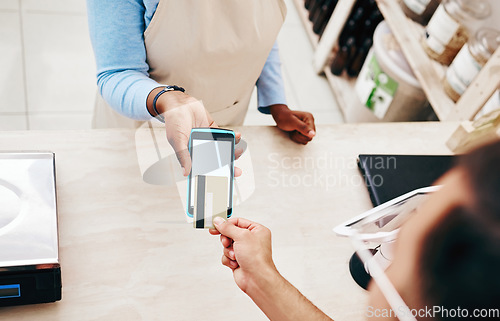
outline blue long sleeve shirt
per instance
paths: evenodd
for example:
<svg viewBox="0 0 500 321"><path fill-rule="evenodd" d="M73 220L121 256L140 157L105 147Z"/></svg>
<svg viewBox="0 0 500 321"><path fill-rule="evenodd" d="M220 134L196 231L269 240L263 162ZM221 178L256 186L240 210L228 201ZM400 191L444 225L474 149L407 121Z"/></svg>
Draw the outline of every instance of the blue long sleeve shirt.
<svg viewBox="0 0 500 321"><path fill-rule="evenodd" d="M159 0L87 0L87 6L90 36L94 51L97 68L97 84L100 93L112 108L123 115L136 120L147 120L151 118L146 106L147 97L151 90L161 85L172 85L170 84L159 84L148 76L149 67L146 61L146 52L143 35L151 20L156 10ZM275 104L286 104L278 47L276 42L268 57L257 83L257 87L259 110L264 113L269 113L268 106Z"/></svg>

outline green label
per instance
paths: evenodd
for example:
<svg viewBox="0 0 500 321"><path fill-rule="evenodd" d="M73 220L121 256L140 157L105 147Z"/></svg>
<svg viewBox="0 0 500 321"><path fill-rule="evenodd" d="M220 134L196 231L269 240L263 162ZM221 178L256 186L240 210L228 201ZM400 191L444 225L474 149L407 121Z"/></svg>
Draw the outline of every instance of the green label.
<svg viewBox="0 0 500 321"><path fill-rule="evenodd" d="M398 83L381 70L380 66L374 55L369 63L369 74L371 79L373 83L373 87L365 105L370 109L374 111L379 107L384 109L384 116L396 92L398 87Z"/></svg>

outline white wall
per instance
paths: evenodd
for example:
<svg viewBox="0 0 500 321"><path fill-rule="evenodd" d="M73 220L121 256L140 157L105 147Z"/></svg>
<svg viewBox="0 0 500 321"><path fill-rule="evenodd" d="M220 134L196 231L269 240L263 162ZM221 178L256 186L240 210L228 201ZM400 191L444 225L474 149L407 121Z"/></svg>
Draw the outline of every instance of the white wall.
<svg viewBox="0 0 500 321"><path fill-rule="evenodd" d="M88 34L85 0L0 0L0 71L0 130L45 129L69 129L90 128L90 123L96 88L94 59Z"/></svg>

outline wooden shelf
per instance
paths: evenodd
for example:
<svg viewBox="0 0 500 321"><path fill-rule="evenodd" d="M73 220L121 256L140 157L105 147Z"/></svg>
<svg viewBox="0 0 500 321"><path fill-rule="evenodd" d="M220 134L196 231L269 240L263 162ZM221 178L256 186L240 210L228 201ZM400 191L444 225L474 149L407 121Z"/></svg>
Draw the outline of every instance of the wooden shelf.
<svg viewBox="0 0 500 321"><path fill-rule="evenodd" d="M313 61L313 66L318 74L322 72L330 60L333 49L336 45L341 32L357 0L339 0L332 15L329 20L317 47Z"/></svg>
<svg viewBox="0 0 500 321"><path fill-rule="evenodd" d="M324 73L337 100L337 103L342 113L345 120L348 119L347 114L347 109L359 104L354 88L356 80L355 78L349 78L344 74L340 77L332 74L329 67L324 67Z"/></svg>
<svg viewBox="0 0 500 321"><path fill-rule="evenodd" d="M339 107L345 120L346 117L346 109L353 104L356 98L354 90L355 79L350 79L346 76L342 76L340 77L333 75L325 63L321 65L322 70L318 74L324 73L328 81L336 99ZM316 51L316 53L322 49L317 47L322 45L320 39L312 30L312 24L308 18L308 12L304 5L304 0L294 0L295 6L298 12L309 39L313 47ZM330 21L328 25L325 29L324 34L325 36L329 29L331 33L336 28L340 34L341 27L336 26L333 30ZM333 48L329 48L328 53L326 56L328 61L331 57ZM343 26L348 15L347 13L345 19L342 23ZM343 10L348 9L350 13L352 6ZM332 17L330 20L335 21ZM355 0L353 0L354 5Z"/></svg>
<svg viewBox="0 0 500 321"><path fill-rule="evenodd" d="M308 18L309 13L307 9L305 8L304 4L304 0L293 0L297 11L303 24L309 39L314 49L316 49L318 45L319 41L319 36L314 33L312 29L313 29L313 25L312 23Z"/></svg>
<svg viewBox="0 0 500 321"><path fill-rule="evenodd" d="M500 85L500 47L493 55L457 103L453 102L444 91L442 81L446 68L428 57L420 43L424 33L423 27L408 19L402 11L398 0L377 0L378 7L393 32L396 39L399 43L406 58L435 112L440 120L472 120L477 113ZM314 67L318 74L325 72L341 108L346 108L349 99L344 98L355 95L353 88L354 80L343 77L333 76L326 68L331 59L332 51L336 44L341 31L354 5L357 0L339 0L321 39L312 32L312 27L307 17L308 13L304 6L303 0L293 0L296 6L312 43L316 50L313 62Z"/></svg>
<svg viewBox="0 0 500 321"><path fill-rule="evenodd" d="M399 2L396 0L377 0L378 6L386 21L389 25L416 77L419 81L429 101L440 120L472 120L500 84L500 74L497 69L500 68L500 51L498 50L469 87L456 104L451 100L444 90L442 81L444 77L445 67L434 61L426 54L420 43L424 33L423 28L407 18L401 9Z"/></svg>
<svg viewBox="0 0 500 321"><path fill-rule="evenodd" d="M421 45L422 32L415 25L412 21L407 18L401 9L398 1L394 0L378 0L377 2L379 9L383 15L385 20L391 29L403 52L415 76L419 81L430 103L440 120L446 119L451 110L454 108L454 104L444 91L442 81L444 73L443 69L435 68L439 64L430 59Z"/></svg>

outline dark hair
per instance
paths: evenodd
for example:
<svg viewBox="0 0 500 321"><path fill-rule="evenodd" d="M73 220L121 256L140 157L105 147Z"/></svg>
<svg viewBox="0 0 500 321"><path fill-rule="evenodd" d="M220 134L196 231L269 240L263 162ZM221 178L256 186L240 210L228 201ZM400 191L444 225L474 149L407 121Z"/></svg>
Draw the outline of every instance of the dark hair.
<svg viewBox="0 0 500 321"><path fill-rule="evenodd" d="M457 166L465 171L467 179L466 183L473 199L472 204L463 205L452 210L441 223L432 230L424 242L422 249L420 266L421 288L423 303L427 305L439 306L449 310L464 309L468 315L464 320L481 319L499 319L500 301L500 141L481 147L465 155L459 157ZM474 309L493 309L487 317L473 317ZM449 320L459 318L448 313L434 316L441 320Z"/></svg>

